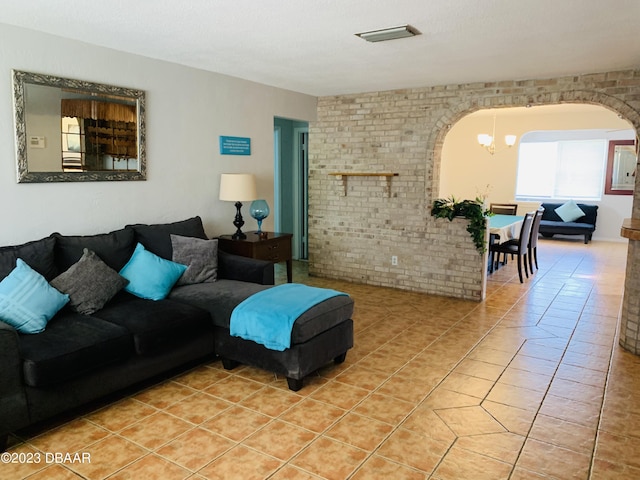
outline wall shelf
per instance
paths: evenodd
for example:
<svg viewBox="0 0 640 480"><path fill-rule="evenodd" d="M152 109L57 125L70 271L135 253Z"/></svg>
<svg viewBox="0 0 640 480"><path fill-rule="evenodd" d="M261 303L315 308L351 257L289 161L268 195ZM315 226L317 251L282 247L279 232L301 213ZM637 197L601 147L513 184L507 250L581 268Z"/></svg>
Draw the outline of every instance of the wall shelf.
<svg viewBox="0 0 640 480"><path fill-rule="evenodd" d="M398 176L398 173L387 173L365 172L332 172L328 175L337 176L364 176L385 177L389 177Z"/></svg>
<svg viewBox="0 0 640 480"><path fill-rule="evenodd" d="M640 219L626 218L628 219L624 219L621 229L621 236L628 239L633 240L640 240Z"/></svg>
<svg viewBox="0 0 640 480"><path fill-rule="evenodd" d="M347 172L330 172L329 175L334 176L338 180L342 180L343 192L343 196L347 196L347 185L348 177L378 177L382 179L381 183L383 190L387 197L390 197L391 179L400 174L391 172L353 172L349 171Z"/></svg>

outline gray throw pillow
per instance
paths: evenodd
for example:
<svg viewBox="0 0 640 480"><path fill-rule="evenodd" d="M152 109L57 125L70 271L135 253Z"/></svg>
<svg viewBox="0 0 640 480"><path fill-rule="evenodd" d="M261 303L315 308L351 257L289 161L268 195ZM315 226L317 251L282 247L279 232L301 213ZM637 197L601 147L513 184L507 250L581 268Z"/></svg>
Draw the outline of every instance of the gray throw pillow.
<svg viewBox="0 0 640 480"><path fill-rule="evenodd" d="M67 270L52 280L50 284L62 293L67 293L70 298L69 304L72 309L81 314L91 314L99 310L123 288L127 285L128 281L107 265L99 258L95 252L85 248L82 257Z"/></svg>
<svg viewBox="0 0 640 480"><path fill-rule="evenodd" d="M200 283L211 283L217 281L218 253L218 239L206 240L193 237L187 237L171 234L172 254L172 261L178 263L189 266L177 282L176 286Z"/></svg>

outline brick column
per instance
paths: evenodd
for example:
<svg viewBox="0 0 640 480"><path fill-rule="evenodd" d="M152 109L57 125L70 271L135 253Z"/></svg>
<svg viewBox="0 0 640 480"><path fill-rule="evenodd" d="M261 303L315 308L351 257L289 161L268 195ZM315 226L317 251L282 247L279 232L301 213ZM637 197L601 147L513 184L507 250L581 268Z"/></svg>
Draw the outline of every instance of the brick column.
<svg viewBox="0 0 640 480"><path fill-rule="evenodd" d="M629 240L625 281L625 287L619 329L619 344L627 350L637 355L640 355L640 220L634 219L626 219L623 224L621 231L621 235ZM638 194L636 191L636 199Z"/></svg>

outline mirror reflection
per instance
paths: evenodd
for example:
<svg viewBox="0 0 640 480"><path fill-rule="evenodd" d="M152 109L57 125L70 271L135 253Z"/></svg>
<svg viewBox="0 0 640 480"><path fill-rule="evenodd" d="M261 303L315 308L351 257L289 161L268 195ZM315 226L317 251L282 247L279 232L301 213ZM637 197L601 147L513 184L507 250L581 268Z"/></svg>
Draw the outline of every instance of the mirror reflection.
<svg viewBox="0 0 640 480"><path fill-rule="evenodd" d="M618 140L609 142L609 148L607 170L607 176L605 194L622 195L632 195L634 190L637 165L637 154L635 142L632 140Z"/></svg>
<svg viewBox="0 0 640 480"><path fill-rule="evenodd" d="M118 87L25 72L14 71L14 76L18 177L19 182L91 181L110 180L144 180L146 169L144 143L144 92Z"/></svg>

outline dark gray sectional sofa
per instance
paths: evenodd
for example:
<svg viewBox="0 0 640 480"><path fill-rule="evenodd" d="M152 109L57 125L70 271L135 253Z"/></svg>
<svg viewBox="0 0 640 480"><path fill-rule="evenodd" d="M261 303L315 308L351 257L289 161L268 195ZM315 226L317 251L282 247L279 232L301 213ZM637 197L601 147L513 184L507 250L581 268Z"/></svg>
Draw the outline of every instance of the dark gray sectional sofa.
<svg viewBox="0 0 640 480"><path fill-rule="evenodd" d="M554 210L564 204L558 203L542 203L541 205L544 209L544 211L539 228L539 232L543 237L550 238L556 234L569 235L583 235L585 244L589 243L596 228L596 224L598 205L577 204L585 214L583 217L579 218L572 222L564 222Z"/></svg>
<svg viewBox="0 0 640 480"><path fill-rule="evenodd" d="M301 388L304 377L332 360L340 363L353 343L353 302L348 296L334 297L312 308L296 320L292 334L292 347L284 352L272 351L256 343L229 336L229 321L232 311L243 299L274 284L274 272L272 263L227 254L219 251L217 281L177 286L163 300L147 300L121 290L104 307L92 314L80 314L66 306L53 317L41 333L23 334L0 320L0 358L3 366L0 378L0 447L5 448L8 434L117 391L182 367L219 356L227 369L242 363L264 368L286 376L292 390ZM89 236L68 236L57 234L21 245L0 248L0 281L14 269L18 257L50 281L76 263L82 257L84 248L94 251L103 262L117 272L125 265L138 243L159 257L172 259L171 234L206 239L201 219L195 217L179 222L151 225L131 225L113 232Z"/></svg>

